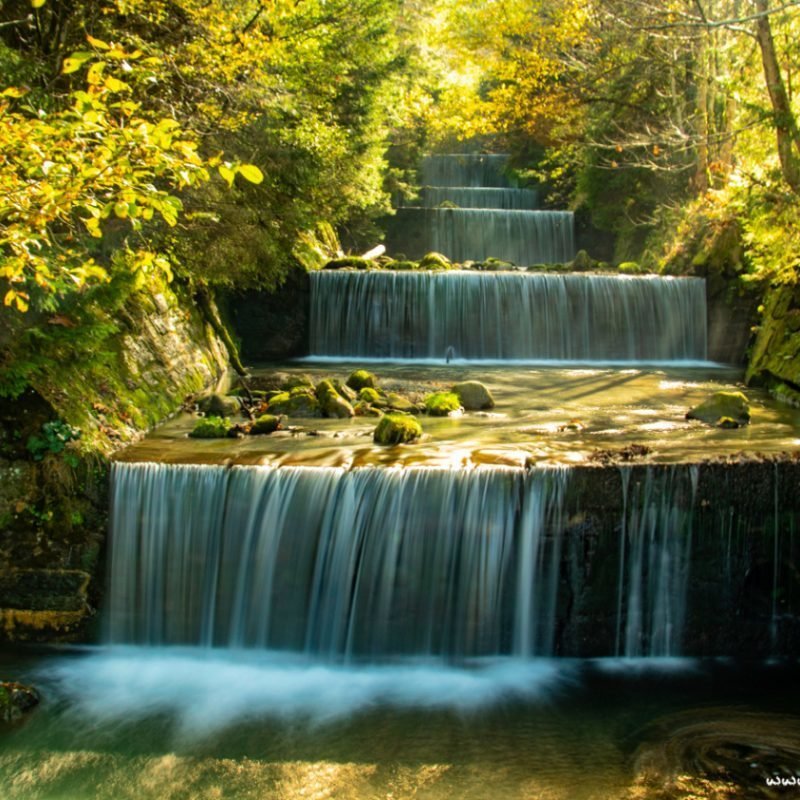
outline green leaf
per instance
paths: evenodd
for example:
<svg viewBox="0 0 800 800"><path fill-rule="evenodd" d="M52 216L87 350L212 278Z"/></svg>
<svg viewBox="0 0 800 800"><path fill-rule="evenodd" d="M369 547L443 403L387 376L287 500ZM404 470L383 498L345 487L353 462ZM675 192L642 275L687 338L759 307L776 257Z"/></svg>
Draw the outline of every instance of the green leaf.
<svg viewBox="0 0 800 800"><path fill-rule="evenodd" d="M226 181L229 186L232 186L235 177L235 173L233 169L224 164L223 164L218 167L218 171L221 177Z"/></svg>
<svg viewBox="0 0 800 800"><path fill-rule="evenodd" d="M264 176L260 169L256 166L252 164L242 164L237 168L237 172L248 181L254 184L260 184L263 180Z"/></svg>

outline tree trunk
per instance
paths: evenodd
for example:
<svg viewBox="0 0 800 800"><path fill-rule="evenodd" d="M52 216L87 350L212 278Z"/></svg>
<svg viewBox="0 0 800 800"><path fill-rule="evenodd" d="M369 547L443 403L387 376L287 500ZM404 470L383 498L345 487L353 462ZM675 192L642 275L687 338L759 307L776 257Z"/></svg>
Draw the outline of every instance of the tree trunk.
<svg viewBox="0 0 800 800"><path fill-rule="evenodd" d="M794 117L778 62L769 15L769 0L755 0L756 8L761 15L756 24L756 34L762 57L765 78L773 112L778 152L783 176L786 182L795 193L800 193L800 135L798 131L797 122Z"/></svg>

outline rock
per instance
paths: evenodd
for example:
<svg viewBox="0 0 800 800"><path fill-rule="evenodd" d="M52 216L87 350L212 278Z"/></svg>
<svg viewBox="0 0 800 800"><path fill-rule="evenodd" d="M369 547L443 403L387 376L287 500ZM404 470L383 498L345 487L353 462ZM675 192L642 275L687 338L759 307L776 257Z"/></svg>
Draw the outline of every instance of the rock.
<svg viewBox="0 0 800 800"><path fill-rule="evenodd" d="M495 404L494 398L488 388L482 383L478 381L466 381L453 386L451 391L458 396L461 405L467 410L481 410L493 408Z"/></svg>
<svg viewBox="0 0 800 800"><path fill-rule="evenodd" d="M489 258L484 261L475 264L473 268L483 271L510 271L516 268L512 262L505 261L495 258Z"/></svg>
<svg viewBox="0 0 800 800"><path fill-rule="evenodd" d="M354 407L354 412L356 416L366 416L379 417L383 416L383 412L379 409L372 406L368 403L360 400Z"/></svg>
<svg viewBox="0 0 800 800"><path fill-rule="evenodd" d="M296 387L290 392L284 392L273 397L268 404L268 409L271 414L279 415L283 414L290 417L319 417L321 412L319 403L312 389L307 389L303 387Z"/></svg>
<svg viewBox="0 0 800 800"><path fill-rule="evenodd" d="M406 259L398 259L387 264L387 269L398 271L410 271L419 269L419 262L413 261Z"/></svg>
<svg viewBox="0 0 800 800"><path fill-rule="evenodd" d="M451 262L442 254L434 252L430 252L423 257L419 263L419 269L426 270L447 270L452 268Z"/></svg>
<svg viewBox="0 0 800 800"><path fill-rule="evenodd" d="M227 419L216 416L207 416L197 422L193 430L189 433L189 437L194 438L206 439L219 438L226 438L231 427L231 423Z"/></svg>
<svg viewBox="0 0 800 800"><path fill-rule="evenodd" d="M393 445L411 442L418 438L422 435L422 428L417 419L411 416L399 413L390 413L383 416L375 429L373 436L374 442L381 445Z"/></svg>
<svg viewBox="0 0 800 800"><path fill-rule="evenodd" d="M427 395L424 399L424 404L427 412L433 416L447 416L452 413L461 411L461 404L458 396L451 392L437 392Z"/></svg>
<svg viewBox="0 0 800 800"><path fill-rule="evenodd" d="M241 409L241 405L240 401L237 397L224 395L217 393L211 393L200 398L197 403L199 410L207 416L222 417L228 417L239 413Z"/></svg>
<svg viewBox="0 0 800 800"><path fill-rule="evenodd" d="M618 271L623 274L640 274L645 271L642 266L636 262L622 262L617 267Z"/></svg>
<svg viewBox="0 0 800 800"><path fill-rule="evenodd" d="M40 699L38 692L34 688L13 682L0 682L0 722L10 722L18 719L39 703Z"/></svg>
<svg viewBox="0 0 800 800"><path fill-rule="evenodd" d="M597 263L591 257L586 250L579 250L570 264L570 268L575 271L588 271L594 269Z"/></svg>
<svg viewBox="0 0 800 800"><path fill-rule="evenodd" d="M409 413L418 413L419 410L415 404L406 398L396 393L389 393L386 398L385 404L393 410Z"/></svg>
<svg viewBox="0 0 800 800"><path fill-rule="evenodd" d="M249 433L252 435L261 435L270 434L278 430L281 421L279 417L269 414L265 414L258 417L250 428Z"/></svg>
<svg viewBox="0 0 800 800"><path fill-rule="evenodd" d="M747 425L750 420L749 402L742 392L719 391L711 395L700 404L686 413L686 419L696 419L708 424L723 427L730 427L730 422L734 422L738 425ZM724 417L731 421L724 426L719 424Z"/></svg>
<svg viewBox="0 0 800 800"><path fill-rule="evenodd" d="M328 261L323 268L327 270L344 269L367 269L374 268L375 265L373 261L361 257L353 256L348 256Z"/></svg>
<svg viewBox="0 0 800 800"><path fill-rule="evenodd" d="M366 386L359 391L358 396L359 401L365 402L372 405L381 406L385 406L386 402L376 390L368 386Z"/></svg>
<svg viewBox="0 0 800 800"><path fill-rule="evenodd" d="M337 379L331 379L331 382L336 391L346 400L352 404L357 398L357 393L352 389Z"/></svg>
<svg viewBox="0 0 800 800"><path fill-rule="evenodd" d="M266 392L275 391L280 391L291 379L291 375L284 372L272 372L272 373L253 375L248 380L248 385L252 391L262 391Z"/></svg>
<svg viewBox="0 0 800 800"><path fill-rule="evenodd" d="M724 416L719 419L716 423L716 427L727 429L733 429L741 427L741 424L736 420L728 416Z"/></svg>
<svg viewBox="0 0 800 800"><path fill-rule="evenodd" d="M366 387L376 389L378 382L375 375L363 369L360 369L353 372L346 381L346 385L357 392Z"/></svg>
<svg viewBox="0 0 800 800"><path fill-rule="evenodd" d="M294 389L300 388L303 389L314 389L315 384L311 376L307 374L295 375L291 376L286 380L281 388L285 391L291 392Z"/></svg>
<svg viewBox="0 0 800 800"><path fill-rule="evenodd" d="M355 413L351 404L337 392L331 380L325 379L318 384L315 391L316 397L324 417L345 418L352 417Z"/></svg>

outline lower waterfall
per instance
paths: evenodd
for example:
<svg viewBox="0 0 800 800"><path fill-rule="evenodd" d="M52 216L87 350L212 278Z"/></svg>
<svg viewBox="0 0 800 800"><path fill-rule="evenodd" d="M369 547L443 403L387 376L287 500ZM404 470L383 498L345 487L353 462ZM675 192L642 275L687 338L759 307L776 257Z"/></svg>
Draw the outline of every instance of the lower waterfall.
<svg viewBox="0 0 800 800"><path fill-rule="evenodd" d="M571 470L559 467L528 470L498 467L457 470L433 468L365 469L237 467L117 463L114 467L107 639L114 643L287 650L334 660L415 655L452 659L488 655L542 656L587 654L641 656L680 655L685 617L696 471L678 467L651 473L628 488L626 502L611 531L609 545L587 550L597 534L586 534L570 494ZM601 643L590 648L585 643L602 628Z"/></svg>

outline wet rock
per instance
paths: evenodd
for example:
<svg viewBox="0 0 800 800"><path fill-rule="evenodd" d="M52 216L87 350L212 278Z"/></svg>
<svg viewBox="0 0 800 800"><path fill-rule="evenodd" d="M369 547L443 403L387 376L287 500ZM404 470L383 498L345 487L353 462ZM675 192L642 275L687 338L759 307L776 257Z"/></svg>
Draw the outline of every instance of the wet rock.
<svg viewBox="0 0 800 800"><path fill-rule="evenodd" d="M596 266L596 262L591 257L586 250L579 250L570 264L570 268L575 271L588 271L593 270Z"/></svg>
<svg viewBox="0 0 800 800"><path fill-rule="evenodd" d="M189 437L201 439L227 438L230 430L232 428L231 424L227 419L216 416L207 416L197 422L193 430L189 433Z"/></svg>
<svg viewBox="0 0 800 800"><path fill-rule="evenodd" d="M255 393L256 391L271 392L275 392L282 391L284 386L290 381L291 375L284 372L272 372L272 373L253 375L247 381L249 388Z"/></svg>
<svg viewBox="0 0 800 800"><path fill-rule="evenodd" d="M442 254L434 252L429 252L419 261L419 268L423 270L447 270L452 268L451 262Z"/></svg>
<svg viewBox="0 0 800 800"><path fill-rule="evenodd" d="M363 387L358 394L358 399L363 402L377 406L385 406L386 402L376 390L370 387Z"/></svg>
<svg viewBox="0 0 800 800"><path fill-rule="evenodd" d="M418 421L413 416L397 413L390 413L383 416L374 431L373 439L376 444L385 445L393 445L411 442L418 438L422 435L422 428Z"/></svg>
<svg viewBox="0 0 800 800"><path fill-rule="evenodd" d="M200 411L208 416L221 417L229 417L239 413L241 409L241 402L236 396L228 396L217 393L212 393L200 398L197 404Z"/></svg>
<svg viewBox="0 0 800 800"><path fill-rule="evenodd" d="M353 372L348 378L346 382L347 386L357 392L366 387L377 389L378 382L376 376L366 370L360 369Z"/></svg>
<svg viewBox="0 0 800 800"><path fill-rule="evenodd" d="M315 384L311 376L307 374L289 376L281 388L285 391L291 392L294 389L300 388L303 389L314 389Z"/></svg>
<svg viewBox="0 0 800 800"><path fill-rule="evenodd" d="M379 408L375 407L364 401L358 401L354 407L354 412L356 416L364 416L379 417L383 416L383 412Z"/></svg>
<svg viewBox="0 0 800 800"><path fill-rule="evenodd" d="M700 404L686 413L686 419L695 419L711 425L718 425L724 417L739 425L747 425L750 420L749 400L742 392L719 391L711 395ZM731 427L730 422L723 427Z"/></svg>
<svg viewBox="0 0 800 800"><path fill-rule="evenodd" d="M461 405L467 410L483 410L492 408L496 405L494 399L489 389L482 383L478 381L466 381L452 386L452 392L458 396Z"/></svg>
<svg viewBox="0 0 800 800"><path fill-rule="evenodd" d="M432 416L447 416L462 410L461 404L458 395L451 392L436 392L426 396L424 399L425 410Z"/></svg>
<svg viewBox="0 0 800 800"><path fill-rule="evenodd" d="M284 392L273 397L268 404L268 411L274 415L285 415L291 417L319 417L321 413L320 405L312 388L296 387L290 392Z"/></svg>
<svg viewBox="0 0 800 800"><path fill-rule="evenodd" d="M252 435L263 435L273 433L279 429L281 421L280 417L269 414L265 414L258 417L250 428L249 433Z"/></svg>
<svg viewBox="0 0 800 800"><path fill-rule="evenodd" d="M323 416L337 418L348 418L354 416L354 411L352 405L337 392L333 384L330 380L326 379L321 381L317 386L315 392L318 403Z"/></svg>
<svg viewBox="0 0 800 800"><path fill-rule="evenodd" d="M596 451L589 456L589 460L603 464L608 465L620 462L630 462L647 456L652 452L651 448L645 445L633 443L622 448L616 449L612 448Z"/></svg>
<svg viewBox="0 0 800 800"><path fill-rule="evenodd" d="M386 398L386 404L393 410L416 414L419 413L419 408L413 402L399 394L395 393L389 393Z"/></svg>
<svg viewBox="0 0 800 800"><path fill-rule="evenodd" d="M0 682L0 722L10 722L20 718L38 704L40 700L39 694L34 688L13 682Z"/></svg>
<svg viewBox="0 0 800 800"><path fill-rule="evenodd" d="M357 393L352 389L337 379L331 379L331 383L339 395L352 404L357 398Z"/></svg>
<svg viewBox="0 0 800 800"><path fill-rule="evenodd" d="M348 256L328 261L323 268L327 270L348 269L356 269L364 270L376 267L374 262L365 258L354 256Z"/></svg>

